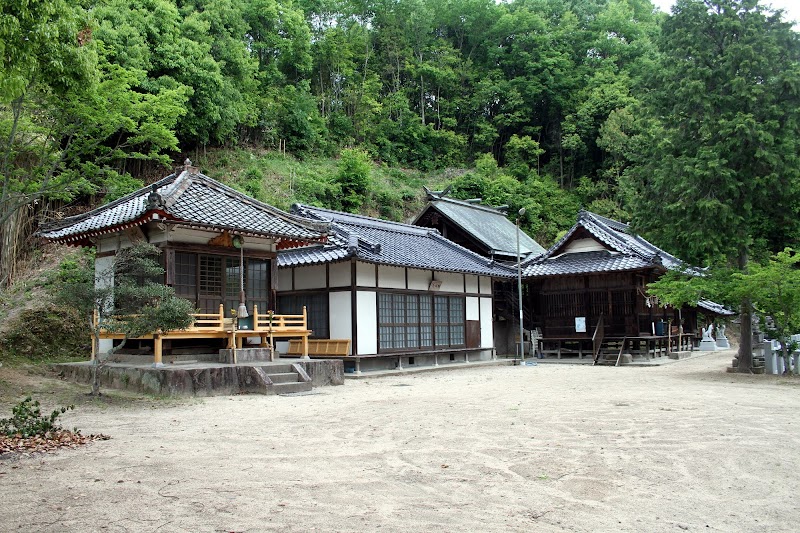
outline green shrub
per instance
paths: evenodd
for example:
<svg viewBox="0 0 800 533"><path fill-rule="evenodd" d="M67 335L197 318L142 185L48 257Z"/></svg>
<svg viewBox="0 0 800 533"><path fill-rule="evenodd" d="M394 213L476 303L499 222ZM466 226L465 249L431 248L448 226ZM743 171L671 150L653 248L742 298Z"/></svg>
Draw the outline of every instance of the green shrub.
<svg viewBox="0 0 800 533"><path fill-rule="evenodd" d="M69 410L74 409L74 405L65 406L55 410L48 416L41 415L40 403L29 396L12 408L12 417L7 419L0 419L0 434L11 437L19 435L24 438L35 436L42 436L49 432L63 429L55 423L59 416Z"/></svg>
<svg viewBox="0 0 800 533"><path fill-rule="evenodd" d="M88 358L91 348L90 332L84 318L80 316L75 309L50 305L42 308L24 310L12 320L0 337L0 360L9 361L38 362L49 362L83 358Z"/></svg>

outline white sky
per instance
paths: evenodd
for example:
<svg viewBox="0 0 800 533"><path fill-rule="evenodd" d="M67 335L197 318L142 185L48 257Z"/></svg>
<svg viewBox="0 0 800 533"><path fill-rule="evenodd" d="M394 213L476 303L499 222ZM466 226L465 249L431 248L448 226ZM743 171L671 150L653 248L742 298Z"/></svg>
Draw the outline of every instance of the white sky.
<svg viewBox="0 0 800 533"><path fill-rule="evenodd" d="M798 22L800 22L800 0L764 0L760 2L764 5L770 5L776 9L784 9L784 18L787 20L796 22L794 28L798 30ZM650 0L665 13L670 13L671 7L675 2L674 0Z"/></svg>

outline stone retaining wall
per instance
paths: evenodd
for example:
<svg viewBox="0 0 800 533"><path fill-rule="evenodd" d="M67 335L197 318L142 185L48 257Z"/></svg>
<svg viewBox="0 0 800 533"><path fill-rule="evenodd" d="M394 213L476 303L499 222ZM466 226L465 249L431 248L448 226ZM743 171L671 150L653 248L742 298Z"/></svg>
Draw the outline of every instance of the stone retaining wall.
<svg viewBox="0 0 800 533"><path fill-rule="evenodd" d="M99 369L101 387L132 391L165 396L199 396L230 395L244 393L270 394L269 386L264 383L263 375L281 367L274 365L179 365L155 368L117 364L108 364ZM314 387L344 384L343 366L341 360L322 360L294 361L283 362L282 367L297 363L304 369L311 379ZM54 369L66 379L80 383L91 384L92 366L90 362L55 364Z"/></svg>

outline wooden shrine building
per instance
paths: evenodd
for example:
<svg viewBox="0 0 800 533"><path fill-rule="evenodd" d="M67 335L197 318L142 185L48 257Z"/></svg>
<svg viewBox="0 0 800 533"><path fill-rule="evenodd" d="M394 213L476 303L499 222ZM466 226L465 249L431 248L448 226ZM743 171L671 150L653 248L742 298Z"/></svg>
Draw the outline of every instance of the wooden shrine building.
<svg viewBox="0 0 800 533"><path fill-rule="evenodd" d="M442 236L482 256L499 261L510 263L517 263L517 226L508 219L505 206L493 207L481 204L481 199L459 200L447 196L448 191L431 191L425 188L428 203L411 223L415 225L437 229ZM520 255L523 259L544 253L546 249L521 230L519 236Z"/></svg>
<svg viewBox="0 0 800 533"><path fill-rule="evenodd" d="M670 351L690 350L698 333L697 308L686 307L679 309L662 306L657 299L647 295L647 286L668 270L687 267L682 261L631 232L627 225L581 209L576 223L565 236L543 254L525 262L523 274L527 287L526 304L531 310L531 323L525 327L538 328L541 336L539 350L547 355L575 354L581 357L596 355L601 344L619 346L626 343L625 350L646 355L664 354ZM712 302L702 302L700 311L709 315L727 313L722 307Z"/></svg>
<svg viewBox="0 0 800 533"><path fill-rule="evenodd" d="M259 311L263 320L269 310L276 310L277 258L280 251L327 240L328 224L292 215L249 197L204 175L187 160L183 168L151 185L89 212L61 220L40 231L39 235L52 242L96 248L95 271L104 272L112 268L116 252L140 240L150 243L162 250L161 259L165 272L164 283L173 287L177 295L191 301L199 313L197 323L187 331L147 336L143 341L155 340L156 363L160 363L159 348L169 350L174 346L204 344L210 347L229 347L232 342L240 344L247 331L259 330ZM231 311L239 308L241 284L244 289L246 307L250 315L248 324L233 324ZM286 328L304 339L310 335L303 316L301 324L295 319L295 325ZM106 351L115 337L111 335L101 343L101 351Z"/></svg>
<svg viewBox="0 0 800 533"><path fill-rule="evenodd" d="M495 341L493 333L493 279L514 277L513 270L491 259L483 257L445 238L436 230L316 207L296 204L291 212L310 221L331 224L327 242L286 251L279 254L278 313L293 313L302 306L308 307L314 336L310 342L323 348L326 356L334 355L329 346L341 346L342 351L335 355L344 360L346 372L360 373L364 371L427 366L436 367L455 362L490 361L495 355Z"/></svg>
<svg viewBox="0 0 800 533"><path fill-rule="evenodd" d="M478 254L516 268L517 257L517 238L519 238L519 258L523 260L543 254L545 250L541 245L516 226L507 216L507 206L492 207L481 203L481 199L459 200L449 197L447 191L431 191L425 188L428 202L412 223L418 226L434 228L446 238ZM496 279L493 286L494 300L494 333L497 352L503 354L512 354L518 349L516 344L519 336L519 302L516 278ZM529 320L527 309L523 310Z"/></svg>

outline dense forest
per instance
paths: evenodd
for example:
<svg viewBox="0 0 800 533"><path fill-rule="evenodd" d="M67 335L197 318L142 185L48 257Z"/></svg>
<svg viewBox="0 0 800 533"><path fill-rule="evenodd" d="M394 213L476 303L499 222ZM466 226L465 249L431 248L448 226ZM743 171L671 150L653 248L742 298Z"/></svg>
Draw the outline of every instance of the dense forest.
<svg viewBox="0 0 800 533"><path fill-rule="evenodd" d="M357 211L370 209L384 217L403 218L402 203L413 201L423 185L452 187L455 195L528 209L523 225L546 246L570 225L580 207L627 221L659 244L694 262L745 262L797 242L800 205L800 40L788 22L756 0L679 0L670 15L658 10L647 0L144 0L35 0L0 3L0 286L11 281L18 258L31 246L33 229L42 221L117 198L161 176L189 156L209 174L283 208L295 200Z"/></svg>

